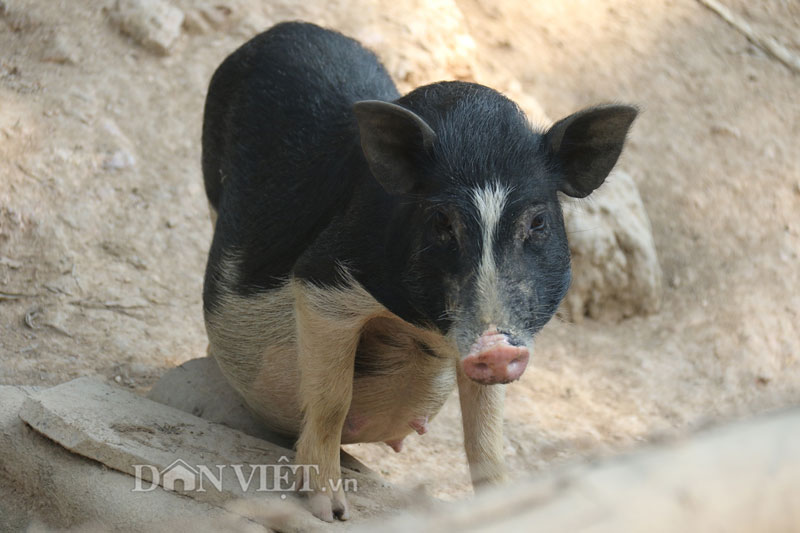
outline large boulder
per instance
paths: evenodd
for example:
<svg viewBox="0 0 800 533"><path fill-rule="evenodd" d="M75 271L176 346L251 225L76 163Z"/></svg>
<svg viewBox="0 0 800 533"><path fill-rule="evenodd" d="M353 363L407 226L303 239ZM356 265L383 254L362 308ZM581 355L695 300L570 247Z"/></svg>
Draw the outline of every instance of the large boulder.
<svg viewBox="0 0 800 533"><path fill-rule="evenodd" d="M633 179L624 171L618 170L611 173L603 185L586 200L564 202L565 221L572 258L573 279L563 307L573 321L580 322L585 315L595 319L617 320L634 315L654 313L659 309L661 298L662 272L659 264L649 219Z"/></svg>
<svg viewBox="0 0 800 533"><path fill-rule="evenodd" d="M285 437L269 431L246 406L242 398L231 386L223 376L215 360L210 356L190 360L166 372L152 388L147 396L151 400L167 405L215 423L219 423L253 436L270 441L285 447L291 447L293 442Z"/></svg>
<svg viewBox="0 0 800 533"><path fill-rule="evenodd" d="M194 518L200 522L217 522L208 531L259 531L272 530L287 531L326 531L330 528L306 510L296 486L303 474L295 470L295 451L134 394L123 388L83 377L51 388L0 387L0 498L8 486L24 494L25 514L39 516L58 527L73 526L89 519L99 524L98 530L176 530L169 525L180 519L179 530L198 530L192 526L183 527ZM363 465L348 456L342 460L342 479L346 480L353 522L409 506L413 494L392 487ZM193 367L214 383L213 367L205 358ZM239 405L228 404L234 418ZM26 516L16 516L14 522L25 522ZM201 379L187 383L197 389ZM338 528L347 531L349 523Z"/></svg>

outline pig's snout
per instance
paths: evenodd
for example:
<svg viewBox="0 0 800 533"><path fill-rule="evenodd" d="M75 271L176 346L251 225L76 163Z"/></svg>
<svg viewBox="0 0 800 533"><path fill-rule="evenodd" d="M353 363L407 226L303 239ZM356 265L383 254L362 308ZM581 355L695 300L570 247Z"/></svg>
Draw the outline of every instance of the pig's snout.
<svg viewBox="0 0 800 533"><path fill-rule="evenodd" d="M464 373L471 379L481 384L487 385L512 382L520 378L526 368L529 358L529 351L527 347L518 345L516 340L503 333L499 333L494 329L484 333L472 346L468 355L462 359L461 363Z"/></svg>

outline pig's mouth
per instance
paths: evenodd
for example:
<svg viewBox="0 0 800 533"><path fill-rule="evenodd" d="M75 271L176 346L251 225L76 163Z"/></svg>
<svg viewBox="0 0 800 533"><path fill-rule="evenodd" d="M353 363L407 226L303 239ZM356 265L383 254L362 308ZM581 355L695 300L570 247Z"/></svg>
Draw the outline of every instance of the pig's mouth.
<svg viewBox="0 0 800 533"><path fill-rule="evenodd" d="M462 359L460 363L465 374L472 380L485 385L508 383L519 379L526 368L529 358L529 351L522 341L507 332L491 327L485 331L471 347L468 354Z"/></svg>

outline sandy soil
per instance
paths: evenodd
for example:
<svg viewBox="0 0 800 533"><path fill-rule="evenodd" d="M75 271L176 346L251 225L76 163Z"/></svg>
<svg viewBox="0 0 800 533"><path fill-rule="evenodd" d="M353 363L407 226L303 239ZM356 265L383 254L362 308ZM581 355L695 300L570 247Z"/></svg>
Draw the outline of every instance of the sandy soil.
<svg viewBox="0 0 800 533"><path fill-rule="evenodd" d="M634 176L650 216L666 282L661 312L612 324L586 320L580 326L555 319L541 335L531 369L507 393L507 455L516 476L565 461L618 451L658 435L681 434L710 421L739 417L800 401L800 103L800 77L764 53L695 0L520 1L459 0L458 5L475 42L476 78L489 86L511 75L556 118L586 105L611 100L636 103L643 109L620 164ZM200 294L210 230L199 166L199 136L205 90L213 69L227 54L261 28L253 20L269 22L269 3L239 1L237 9L260 11L260 18L220 24L211 31L183 36L170 56L155 56L121 34L95 2L0 1L0 383L48 385L91 374L144 393L167 368L206 353ZM348 449L397 483L426 485L436 496L457 497L469 489L456 401L453 397L425 436L411 438L400 455L381 445L352 445ZM800 55L800 4L786 0L757 4L726 0L726 4L764 33Z"/></svg>

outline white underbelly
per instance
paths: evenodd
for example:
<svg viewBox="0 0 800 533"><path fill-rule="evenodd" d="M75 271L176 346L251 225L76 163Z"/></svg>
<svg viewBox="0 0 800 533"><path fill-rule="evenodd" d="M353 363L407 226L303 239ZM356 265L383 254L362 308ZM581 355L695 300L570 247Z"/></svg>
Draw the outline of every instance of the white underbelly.
<svg viewBox="0 0 800 533"><path fill-rule="evenodd" d="M407 364L387 375L355 377L351 404L342 434L342 443L377 442L400 439L413 431L419 431L414 422L429 421L435 417L455 387L455 366L451 360L435 359L429 355L409 353ZM296 355L292 349L273 349L265 359L265 365L257 378L244 394L247 403L263 420L269 429L283 434L297 436L301 430L302 414L299 393L299 370L296 364Z"/></svg>
<svg viewBox="0 0 800 533"><path fill-rule="evenodd" d="M453 344L437 333L416 328L396 317L381 316L369 320L362 332L349 412L342 431L342 443L389 441L399 439L413 431L419 431L418 423L434 418L456 385L455 367L458 358ZM218 309L205 315L211 353L217 360L224 375L270 430L289 436L299 436L303 419L293 306L291 290L288 284L258 298L240 296L230 292L222 297Z"/></svg>

